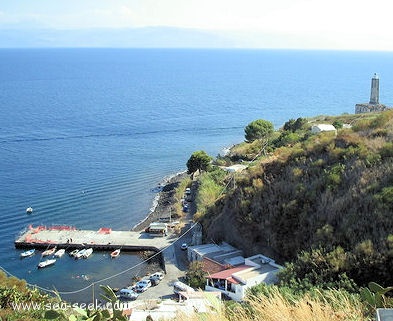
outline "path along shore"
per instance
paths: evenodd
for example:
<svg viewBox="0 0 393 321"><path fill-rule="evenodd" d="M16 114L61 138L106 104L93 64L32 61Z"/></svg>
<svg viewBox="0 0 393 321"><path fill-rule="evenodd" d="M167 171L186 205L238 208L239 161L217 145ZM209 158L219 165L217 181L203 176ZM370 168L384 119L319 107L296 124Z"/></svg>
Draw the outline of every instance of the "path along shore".
<svg viewBox="0 0 393 321"><path fill-rule="evenodd" d="M150 223L157 221L161 218L167 217L170 215L171 207L175 204L177 200L175 198L176 188L179 186L180 182L188 177L188 175L185 171L177 174L170 178L162 184L160 184L160 189L157 200L157 204L152 212L142 221L135 225L132 229L132 231L141 231L150 225Z"/></svg>

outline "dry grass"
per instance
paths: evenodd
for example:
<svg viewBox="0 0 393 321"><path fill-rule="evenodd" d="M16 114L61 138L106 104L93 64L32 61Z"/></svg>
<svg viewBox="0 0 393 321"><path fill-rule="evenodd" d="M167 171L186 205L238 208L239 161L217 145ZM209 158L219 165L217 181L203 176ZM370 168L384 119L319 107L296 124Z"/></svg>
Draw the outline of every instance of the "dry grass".
<svg viewBox="0 0 393 321"><path fill-rule="evenodd" d="M270 297L254 297L248 300L247 305L239 305L234 309L227 311L223 308L218 308L214 303L215 309L210 313L202 315L195 314L186 316L180 315L175 320L195 320L214 321L218 320L223 321L246 321L250 320L267 321L355 321L364 321L368 319L365 316L365 308L360 301L354 299L348 295L334 290L325 292L319 296L311 298L308 294L299 300L293 300L286 298L278 291L274 291Z"/></svg>

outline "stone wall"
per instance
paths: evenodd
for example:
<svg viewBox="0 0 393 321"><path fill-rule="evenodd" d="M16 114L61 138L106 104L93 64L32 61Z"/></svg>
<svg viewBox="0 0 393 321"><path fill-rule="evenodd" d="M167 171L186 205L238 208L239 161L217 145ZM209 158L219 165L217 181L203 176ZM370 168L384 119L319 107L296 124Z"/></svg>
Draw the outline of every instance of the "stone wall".
<svg viewBox="0 0 393 321"><path fill-rule="evenodd" d="M356 104L355 107L355 114L363 113L376 112L380 112L389 109L388 107L382 104L369 104L365 103L363 104Z"/></svg>

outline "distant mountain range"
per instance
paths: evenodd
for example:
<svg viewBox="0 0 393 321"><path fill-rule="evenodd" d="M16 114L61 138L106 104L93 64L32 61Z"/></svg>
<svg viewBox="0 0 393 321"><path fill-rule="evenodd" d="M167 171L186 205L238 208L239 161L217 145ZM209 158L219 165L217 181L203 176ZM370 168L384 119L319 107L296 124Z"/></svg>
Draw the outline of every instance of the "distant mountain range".
<svg viewBox="0 0 393 321"><path fill-rule="evenodd" d="M224 34L212 31L166 27L148 27L144 28L110 29L84 29L74 30L36 29L4 29L0 30L0 48L27 47L114 47L169 48L173 47L182 48L222 48L237 47L238 45L236 40Z"/></svg>
<svg viewBox="0 0 393 321"><path fill-rule="evenodd" d="M0 48L29 48L52 47L103 47L126 48L281 48L306 49L321 48L320 44L314 39L303 38L289 34L268 33L257 31L211 30L169 27L153 27L112 29L108 28L98 29L71 29L67 30L53 29L47 29L38 27L32 28L16 28L11 26L0 28ZM330 45L325 40L324 45Z"/></svg>

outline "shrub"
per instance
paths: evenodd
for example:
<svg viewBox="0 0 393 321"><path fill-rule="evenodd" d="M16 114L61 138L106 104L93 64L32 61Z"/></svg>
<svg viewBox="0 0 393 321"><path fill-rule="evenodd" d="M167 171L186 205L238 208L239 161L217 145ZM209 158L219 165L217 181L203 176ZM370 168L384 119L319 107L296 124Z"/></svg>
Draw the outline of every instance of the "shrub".
<svg viewBox="0 0 393 321"><path fill-rule="evenodd" d="M268 136L273 133L274 129L274 128L273 124L269 121L261 119L258 119L248 124L245 128L245 138L247 142L251 142Z"/></svg>
<svg viewBox="0 0 393 321"><path fill-rule="evenodd" d="M339 129L343 128L343 122L339 120L335 120L332 125L337 129Z"/></svg>

